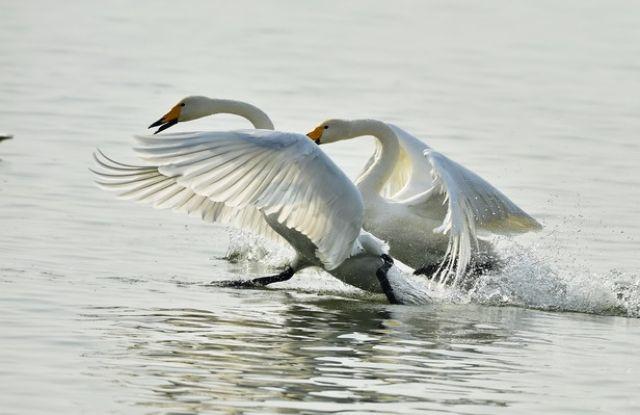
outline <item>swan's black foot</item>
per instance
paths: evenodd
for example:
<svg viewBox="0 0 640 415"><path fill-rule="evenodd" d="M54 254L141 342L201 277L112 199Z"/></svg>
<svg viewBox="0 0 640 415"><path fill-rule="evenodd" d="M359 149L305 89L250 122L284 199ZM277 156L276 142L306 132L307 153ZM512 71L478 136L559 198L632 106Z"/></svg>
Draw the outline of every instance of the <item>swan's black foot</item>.
<svg viewBox="0 0 640 415"><path fill-rule="evenodd" d="M429 279L431 280L436 272L439 268L441 264L425 264L425 265L415 270L414 271L414 275L424 275Z"/></svg>
<svg viewBox="0 0 640 415"><path fill-rule="evenodd" d="M493 255L481 254L473 257L466 270L461 287L465 289L471 289L479 277L486 273L499 270L502 268L503 264L499 257ZM414 271L414 275L425 275L427 279L432 280L436 277L438 271L443 264L426 264ZM447 284L453 283L454 279L447 279ZM454 260L453 266L457 266L457 260Z"/></svg>
<svg viewBox="0 0 640 415"><path fill-rule="evenodd" d="M236 288L240 289L249 288L259 288L265 286L254 280L223 280L221 281L213 281L209 284L210 286L230 288Z"/></svg>
<svg viewBox="0 0 640 415"><path fill-rule="evenodd" d="M383 254L379 256L385 261L385 263L389 264L389 269L390 267L390 266L394 264L394 260L393 259L390 255L386 254ZM388 271L388 268L387 269Z"/></svg>
<svg viewBox="0 0 640 415"><path fill-rule="evenodd" d="M388 300L392 304L400 304L394 293L387 276L387 273L394 263L393 258L386 254L380 256L384 262L382 266L376 271L376 275L378 279L382 289Z"/></svg>
<svg viewBox="0 0 640 415"><path fill-rule="evenodd" d="M504 265L503 261L497 255L492 255L482 254L474 257L469 267L470 272L474 275L479 276L492 271L498 271L502 269Z"/></svg>
<svg viewBox="0 0 640 415"><path fill-rule="evenodd" d="M261 288L273 283L282 282L290 279L296 273L291 267L287 267L284 271L277 275L257 278L249 280L232 280L214 281L209 284L218 287L243 288Z"/></svg>

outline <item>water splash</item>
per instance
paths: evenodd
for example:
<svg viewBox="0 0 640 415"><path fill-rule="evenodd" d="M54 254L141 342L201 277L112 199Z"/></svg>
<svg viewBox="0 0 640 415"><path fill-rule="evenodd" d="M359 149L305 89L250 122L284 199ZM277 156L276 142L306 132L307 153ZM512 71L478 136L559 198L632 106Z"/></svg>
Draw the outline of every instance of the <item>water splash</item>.
<svg viewBox="0 0 640 415"><path fill-rule="evenodd" d="M514 306L552 311L573 312L634 317L640 317L640 275L629 275L615 269L605 273L596 273L562 255L552 256L547 255L548 249L522 245L506 239L496 241L503 256L504 266L502 270L480 276L468 290L452 288L407 274L407 278L419 283L428 294L433 302L459 304L474 303L493 306ZM234 263L247 262L258 262L268 267L283 268L294 256L293 250L272 243L248 233L234 230L230 234L229 249L225 258ZM343 284L318 269L308 269L292 283L284 287L304 291L338 292L351 297L358 290Z"/></svg>
<svg viewBox="0 0 640 415"><path fill-rule="evenodd" d="M277 268L281 268L287 265L294 257L294 251L290 248L281 246L258 236L252 233L232 228L228 228L229 240L229 246L224 258L230 262L234 263L251 262L258 262L268 267Z"/></svg>
<svg viewBox="0 0 640 415"><path fill-rule="evenodd" d="M511 305L553 311L566 311L635 317L640 317L640 276L627 275L617 270L612 270L603 274L594 273L585 267L540 255L535 248L512 244L505 254L505 267L498 273L492 273L481 276L470 291L464 294L458 292L457 297L465 301L489 305Z"/></svg>
<svg viewBox="0 0 640 415"><path fill-rule="evenodd" d="M535 247L525 246L508 241L506 246L499 247L503 255L504 266L501 270L480 276L469 289L453 288L422 278L422 287L435 303L464 304L471 303L494 306L515 306L542 310L564 312L576 312L603 315L622 316L640 318L640 275L630 275L617 270L601 273L597 273L562 256L554 257L545 256L542 251ZM406 277L416 279L412 274Z"/></svg>

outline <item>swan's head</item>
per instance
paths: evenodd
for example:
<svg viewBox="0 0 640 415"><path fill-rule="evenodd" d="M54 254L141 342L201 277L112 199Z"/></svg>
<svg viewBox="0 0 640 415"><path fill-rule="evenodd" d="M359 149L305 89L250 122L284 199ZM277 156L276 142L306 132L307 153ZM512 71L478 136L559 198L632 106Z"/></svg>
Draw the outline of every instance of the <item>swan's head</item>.
<svg viewBox="0 0 640 415"><path fill-rule="evenodd" d="M150 125L148 128L161 127L153 133L156 134L180 122L190 121L199 118L206 116L211 114L211 99L203 96L190 96L181 100L175 105L163 116L157 121Z"/></svg>
<svg viewBox="0 0 640 415"><path fill-rule="evenodd" d="M306 135L317 144L325 144L342 140L347 139L351 137L351 122L346 120L334 119L324 121L320 124L312 131Z"/></svg>

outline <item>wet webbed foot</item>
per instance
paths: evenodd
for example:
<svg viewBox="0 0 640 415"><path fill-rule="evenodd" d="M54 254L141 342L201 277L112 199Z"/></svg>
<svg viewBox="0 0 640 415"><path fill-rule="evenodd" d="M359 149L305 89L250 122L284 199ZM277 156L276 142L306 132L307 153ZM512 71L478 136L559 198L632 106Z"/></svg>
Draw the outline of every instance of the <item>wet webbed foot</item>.
<svg viewBox="0 0 640 415"><path fill-rule="evenodd" d="M440 264L425 264L425 265L415 270L414 270L413 274L416 275L424 275L429 279L433 279L434 275L438 270L440 266Z"/></svg>
<svg viewBox="0 0 640 415"><path fill-rule="evenodd" d="M254 280L223 280L221 281L213 281L209 284L210 286L230 288L236 288L240 289L247 288L260 288L266 286Z"/></svg>
<svg viewBox="0 0 640 415"><path fill-rule="evenodd" d="M290 279L296 272L291 268L289 267L282 272L276 275L257 278L249 280L233 280L213 281L209 284L217 287L240 288L238 289L251 288L261 288L273 283L282 282Z"/></svg>
<svg viewBox="0 0 640 415"><path fill-rule="evenodd" d="M478 277L486 273L499 270L503 265L501 260L496 255L483 255L476 255L471 261L464 272L464 276L461 287L469 289L473 286ZM414 270L414 275L423 275L429 280L440 282L444 280L447 285L454 283L455 279L447 277L440 272L443 265L442 263L431 263ZM452 266L455 267L458 261L454 258Z"/></svg>
<svg viewBox="0 0 640 415"><path fill-rule="evenodd" d="M383 291L388 300L392 304L400 304L392 288L387 276L387 273L394 264L393 258L386 254L382 254L380 257L384 262L382 266L376 271L376 275Z"/></svg>

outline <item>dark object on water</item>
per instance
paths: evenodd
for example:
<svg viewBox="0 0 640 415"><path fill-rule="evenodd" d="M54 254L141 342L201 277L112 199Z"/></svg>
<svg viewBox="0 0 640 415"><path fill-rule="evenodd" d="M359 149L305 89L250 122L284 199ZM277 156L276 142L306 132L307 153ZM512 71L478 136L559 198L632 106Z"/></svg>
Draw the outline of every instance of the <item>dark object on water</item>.
<svg viewBox="0 0 640 415"><path fill-rule="evenodd" d="M9 134L1 134L0 132L0 142L5 140L12 139L13 137L13 135Z"/></svg>
<svg viewBox="0 0 640 415"><path fill-rule="evenodd" d="M222 287L243 288L257 288L264 287L270 284L280 282L286 281L292 278L295 273L294 269L290 267L287 267L280 273L276 275L252 279L250 280L236 280L214 281L210 283L210 285Z"/></svg>

